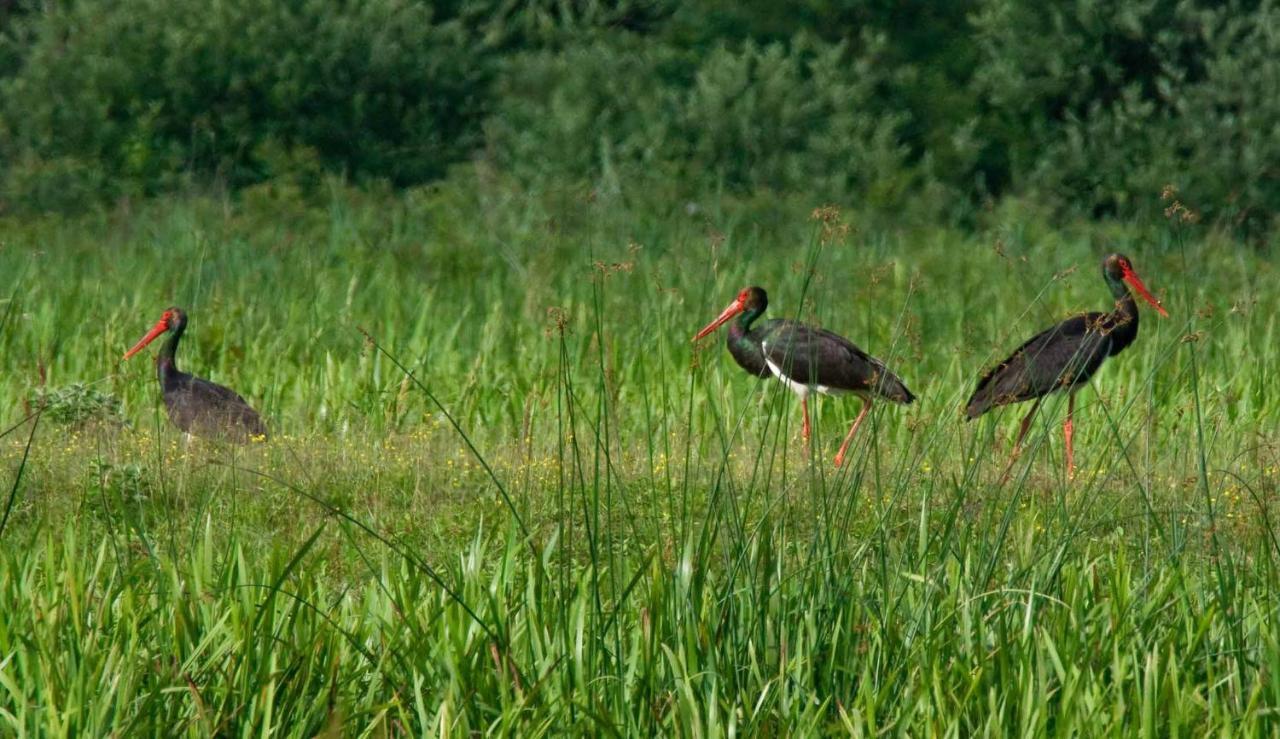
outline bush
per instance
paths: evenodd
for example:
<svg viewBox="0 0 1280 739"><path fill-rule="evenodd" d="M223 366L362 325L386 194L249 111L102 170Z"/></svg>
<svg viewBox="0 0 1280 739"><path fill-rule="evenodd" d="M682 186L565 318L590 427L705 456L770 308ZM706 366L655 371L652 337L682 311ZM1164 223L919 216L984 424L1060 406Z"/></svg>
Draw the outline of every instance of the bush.
<svg viewBox="0 0 1280 739"><path fill-rule="evenodd" d="M1036 195L1070 211L1099 215L1152 216L1162 205L1158 196L1165 184L1177 184L1185 199L1207 215L1255 231L1273 226L1280 197L1275 178L1280 166L1280 98L1263 92L1280 89L1280 13L1270 3L1210 3L1187 0L1147 0L1135 3L1058 2L1047 9L1012 0L990 0L975 19L986 55L973 82L976 93L988 101L991 110L984 131L1007 155L1005 178L1008 190Z"/></svg>
<svg viewBox="0 0 1280 739"><path fill-rule="evenodd" d="M810 201L852 201L894 215L977 223L992 200L1009 197L1051 205L1059 217L1151 218L1159 213L1162 186L1172 184L1207 218L1259 235L1280 225L1280 36L1280 10L1271 0L1137 0L1120 4L1091 0L961 0L955 3L806 0L790 4L662 0L339 0L228 0L210 5L192 0L72 0L59 4L0 0L0 209L66 210L106 197L144 195L211 179L238 188L269 182L255 194L305 199L326 177L409 186L433 180L481 148L503 174L551 185L590 181L603 191L643 188L691 194L718 186L740 191L803 193Z"/></svg>
<svg viewBox="0 0 1280 739"><path fill-rule="evenodd" d="M879 110L870 103L880 79L873 54L853 59L844 44L826 44L801 36L787 46L776 44L760 47L748 42L741 50L720 49L710 55L698 71L693 88L682 99L680 120L691 172L709 171L736 187L748 189L805 190L822 199L854 195L871 196L874 205L894 205L907 188L904 148L899 144L898 130L905 118L899 113Z"/></svg>
<svg viewBox="0 0 1280 739"><path fill-rule="evenodd" d="M93 423L124 425L121 402L116 396L98 391L79 383L74 383L57 389L37 388L30 391L26 403L32 408L41 410L45 419L59 425L80 427Z"/></svg>
<svg viewBox="0 0 1280 739"><path fill-rule="evenodd" d="M513 54L503 65L494 90L494 113L486 123L486 138L497 165L527 180L560 177L589 178L618 167L630 172L663 167L671 123L672 87L683 87L691 75L692 61L670 47L629 37L589 40L561 50L546 49Z"/></svg>
<svg viewBox="0 0 1280 739"><path fill-rule="evenodd" d="M759 45L749 41L736 48L720 47L703 57L652 41L596 41L559 51L546 50L519 55L506 66L495 95L496 108L487 131L498 165L530 177L604 177L621 171L620 177L676 176L690 183L718 182L734 189L804 190L819 198L869 194L879 204L895 203L911 185L905 150L897 141L903 115L877 112L870 101L880 80L872 54L855 59L845 46L799 36L790 42Z"/></svg>
<svg viewBox="0 0 1280 739"><path fill-rule="evenodd" d="M29 170L57 169L61 161L91 162L105 173L103 195L147 193L170 187L187 172L216 177L237 186L276 176L271 165L292 157L264 157L263 152L313 151L328 168L358 178L384 178L401 185L434 179L477 144L487 76L484 53L457 21L434 21L430 5L404 0L332 3L327 0L229 0L211 5L195 0L85 0L46 10L18 70L0 83L0 154L10 161L26 158ZM10 198L22 197L22 183L6 178Z"/></svg>

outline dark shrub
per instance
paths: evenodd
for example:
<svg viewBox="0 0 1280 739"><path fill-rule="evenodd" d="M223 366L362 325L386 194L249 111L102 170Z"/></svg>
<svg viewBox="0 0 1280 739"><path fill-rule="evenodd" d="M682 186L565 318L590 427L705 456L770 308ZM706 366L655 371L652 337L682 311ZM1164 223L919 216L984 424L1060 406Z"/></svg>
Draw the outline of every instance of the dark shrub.
<svg viewBox="0 0 1280 739"><path fill-rule="evenodd" d="M1058 2L1041 5L1012 0L989 0L974 21L981 34L984 56L975 76L974 91L991 106L982 130L1006 156L1007 190L1032 194L1066 210L1092 215L1155 216L1163 184L1177 184L1187 201L1208 216L1255 231L1272 225L1280 202L1280 29L1280 10L1268 3L1215 3L1163 0L1113 4Z"/></svg>
<svg viewBox="0 0 1280 739"><path fill-rule="evenodd" d="M235 186L277 175L262 153L301 148L316 154L327 168L357 178L383 178L402 185L436 178L478 143L486 80L482 51L458 21L435 22L430 4L408 0L229 0L212 4L195 0L81 0L44 11L19 69L0 84L1 145L10 162L25 157L28 170L41 170L67 160L91 162L107 175L105 196L166 188L185 172L217 176ZM21 197L22 182L7 182L10 197Z"/></svg>
<svg viewBox="0 0 1280 739"><path fill-rule="evenodd" d="M902 115L878 110L870 103L880 77L872 55L854 57L845 46L800 36L789 42L761 45L751 42L698 55L641 39L596 41L556 51L547 50L519 55L506 66L495 96L496 108L487 131L499 165L530 177L616 177L677 176L688 183L721 184L737 189L804 190L820 198L870 195L881 204L893 202L911 185L898 135Z"/></svg>

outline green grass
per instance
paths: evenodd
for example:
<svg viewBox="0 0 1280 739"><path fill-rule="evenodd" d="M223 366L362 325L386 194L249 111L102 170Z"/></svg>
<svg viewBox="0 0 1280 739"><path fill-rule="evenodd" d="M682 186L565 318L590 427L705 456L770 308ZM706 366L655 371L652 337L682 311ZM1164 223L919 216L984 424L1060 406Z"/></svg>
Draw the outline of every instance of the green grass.
<svg viewBox="0 0 1280 739"><path fill-rule="evenodd" d="M1049 228L1016 203L992 211L973 233L902 227L851 212L824 228L804 201L714 196L692 204L456 183L395 198L337 188L318 206L263 188L235 202L198 198L144 204L70 221L0 222L0 491L6 499L0 559L0 732L36 734L562 734L980 734L1271 735L1280 723L1280 669L1277 404L1269 385L1278 363L1274 258L1201 230L1154 223ZM1143 312L1140 338L1078 395L1075 483L1065 480L1060 428L1066 398L1047 400L1008 482L1000 482L1020 406L965 424L960 409L979 373L1035 331L1075 310L1108 308L1099 261L1108 250L1125 251L1172 316ZM877 406L842 471L829 464L858 401L819 399L812 456L799 441L799 405L783 387L741 373L718 340L696 349L688 339L747 283L768 288L772 314L820 322L887 361L921 398L910 408ZM149 355L117 360L171 303L191 314L179 365L237 389L267 416L274 440L237 449L182 439L166 425Z"/></svg>

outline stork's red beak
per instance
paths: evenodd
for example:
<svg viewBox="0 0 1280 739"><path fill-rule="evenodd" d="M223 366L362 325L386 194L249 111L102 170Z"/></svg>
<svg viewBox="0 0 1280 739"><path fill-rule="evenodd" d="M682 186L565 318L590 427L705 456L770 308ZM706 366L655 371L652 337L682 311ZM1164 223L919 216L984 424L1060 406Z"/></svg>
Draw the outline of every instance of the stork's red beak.
<svg viewBox="0 0 1280 739"><path fill-rule="evenodd" d="M168 325L169 315L167 311L161 318L141 340L131 348L123 355L122 360L126 360L140 351L159 336L168 330Z"/></svg>
<svg viewBox="0 0 1280 739"><path fill-rule="evenodd" d="M694 343L714 331L723 324L745 310L745 300L738 298L725 308L717 318L699 331L693 338Z"/></svg>
<svg viewBox="0 0 1280 739"><path fill-rule="evenodd" d="M1139 295L1154 307L1159 312L1161 316L1167 317L1168 313L1160 303L1147 289L1135 272L1126 264L1122 266L1123 274L1123 278Z"/></svg>

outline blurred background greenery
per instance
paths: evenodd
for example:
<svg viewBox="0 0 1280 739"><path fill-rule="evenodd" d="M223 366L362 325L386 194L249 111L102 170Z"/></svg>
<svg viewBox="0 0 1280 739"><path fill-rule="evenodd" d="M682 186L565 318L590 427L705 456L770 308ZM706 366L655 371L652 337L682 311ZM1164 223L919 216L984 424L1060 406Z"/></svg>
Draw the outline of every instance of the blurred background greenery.
<svg viewBox="0 0 1280 739"><path fill-rule="evenodd" d="M1053 218L1146 218L1159 214L1161 188L1170 183L1211 222L1251 239L1266 238L1280 209L1280 8L1266 0L956 0L802 0L798 2L637 0L220 0L0 0L0 213L69 212L173 191L231 191L268 183L306 196L334 175L359 185L400 188L440 182L467 166L526 185L571 183L625 195L660 186L665 196L722 191L792 193L923 222L970 225L1006 198L1032 203Z"/></svg>

